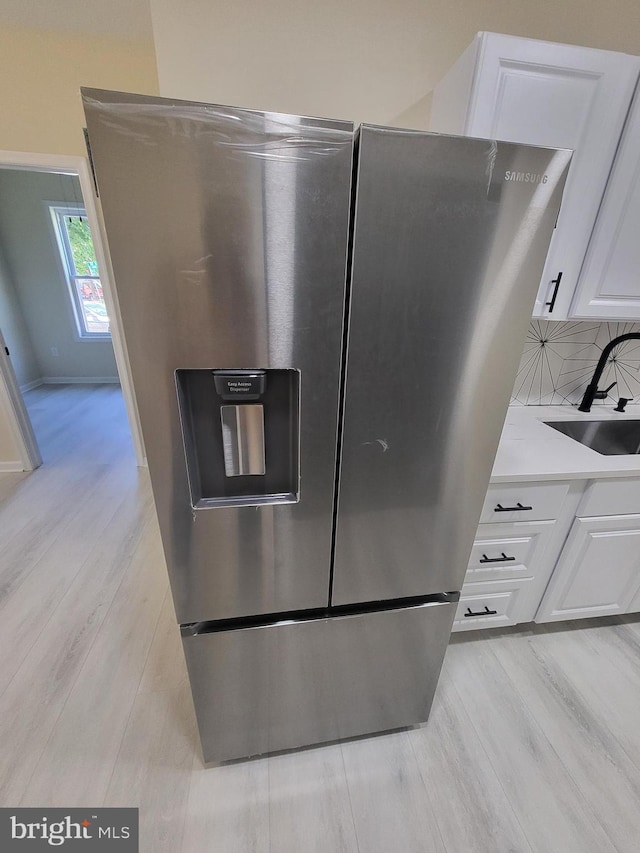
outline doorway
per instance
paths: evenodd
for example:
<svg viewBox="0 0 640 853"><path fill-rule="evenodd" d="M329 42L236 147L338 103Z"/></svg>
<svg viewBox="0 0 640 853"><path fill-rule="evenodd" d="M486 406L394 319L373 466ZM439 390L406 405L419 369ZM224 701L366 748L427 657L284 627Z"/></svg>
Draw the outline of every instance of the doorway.
<svg viewBox="0 0 640 853"><path fill-rule="evenodd" d="M116 296L112 286L108 255L104 250L102 225L94 198L93 184L85 158L0 152L0 237L3 243L0 258L0 331L4 328L4 340L0 340L0 420L5 419L15 446L16 460L0 461L0 470L33 470L41 463L37 424L49 424L48 416L42 415L43 403L52 404L52 411L65 408L64 394L78 401L85 391L93 406L108 399L114 412L120 405L123 423L128 423L138 466L146 464ZM29 410L31 404L36 424L35 435ZM2 448L2 426L0 422L0 444Z"/></svg>

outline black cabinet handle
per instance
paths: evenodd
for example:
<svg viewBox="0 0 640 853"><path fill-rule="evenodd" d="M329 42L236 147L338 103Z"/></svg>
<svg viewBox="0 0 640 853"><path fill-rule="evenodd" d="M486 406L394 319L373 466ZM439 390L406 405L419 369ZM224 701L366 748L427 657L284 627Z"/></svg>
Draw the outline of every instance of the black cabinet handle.
<svg viewBox="0 0 640 853"><path fill-rule="evenodd" d="M494 558L490 558L484 553L478 563L493 563L500 562L515 561L516 557L507 556L503 551L500 557Z"/></svg>
<svg viewBox="0 0 640 853"><path fill-rule="evenodd" d="M495 508L494 507L494 512L504 512L525 511L533 510L533 506L523 506L519 501L515 507L503 507L499 502Z"/></svg>
<svg viewBox="0 0 640 853"><path fill-rule="evenodd" d="M545 304L549 309L550 314L554 309L559 287L563 273L559 272L556 279L551 280L551 283L555 285L554 289L553 294L550 301Z"/></svg>
<svg viewBox="0 0 640 853"><path fill-rule="evenodd" d="M485 605L484 610L479 612L475 612L471 611L470 607L468 607L466 612L463 614L465 618L468 617L494 615L498 614L496 610L490 610L489 607Z"/></svg>

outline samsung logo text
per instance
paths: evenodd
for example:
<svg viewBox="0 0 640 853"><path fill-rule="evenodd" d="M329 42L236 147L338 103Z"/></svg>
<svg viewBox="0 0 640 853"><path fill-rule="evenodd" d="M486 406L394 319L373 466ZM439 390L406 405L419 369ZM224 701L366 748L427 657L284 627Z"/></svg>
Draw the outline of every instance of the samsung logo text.
<svg viewBox="0 0 640 853"><path fill-rule="evenodd" d="M548 175L527 172L505 171L505 181L540 184L546 184L548 180Z"/></svg>

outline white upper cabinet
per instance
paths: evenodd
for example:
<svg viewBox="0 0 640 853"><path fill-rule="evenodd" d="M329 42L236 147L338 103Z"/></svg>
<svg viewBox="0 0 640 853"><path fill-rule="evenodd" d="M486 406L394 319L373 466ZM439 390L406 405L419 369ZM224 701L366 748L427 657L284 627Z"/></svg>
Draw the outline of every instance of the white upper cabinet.
<svg viewBox="0 0 640 853"><path fill-rule="evenodd" d="M582 318L640 319L640 91L634 100L598 217L581 274L571 311L573 317Z"/></svg>
<svg viewBox="0 0 640 853"><path fill-rule="evenodd" d="M563 319L573 316L572 305L581 269L631 101L640 68L640 58L619 53L481 32L434 92L431 127L434 131L548 146L575 149L560 213L550 248L534 311L535 316ZM605 316L596 311L578 316Z"/></svg>

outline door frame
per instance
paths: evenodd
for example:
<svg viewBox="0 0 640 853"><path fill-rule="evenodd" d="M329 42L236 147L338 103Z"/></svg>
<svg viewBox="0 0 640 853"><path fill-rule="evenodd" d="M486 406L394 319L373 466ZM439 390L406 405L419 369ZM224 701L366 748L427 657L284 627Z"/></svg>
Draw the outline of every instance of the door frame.
<svg viewBox="0 0 640 853"><path fill-rule="evenodd" d="M0 471L16 471L16 463L20 464L22 470L31 471L42 465L42 459L30 419L10 360L9 351L0 327L0 405L6 402L5 410L8 415L9 426L18 450L19 458L16 462L0 463Z"/></svg>
<svg viewBox="0 0 640 853"><path fill-rule="evenodd" d="M146 460L138 410L135 398L117 293L113 284L113 270L111 264L101 208L96 196L94 183L87 159L80 156L34 153L0 150L0 168L59 173L78 177L100 271L100 277L107 310L110 320L110 329L117 369L127 413L138 467L146 467ZM23 456L24 470L34 470L34 458L29 449L33 434L27 417L27 426L14 394L10 389L11 383L0 359L0 368L3 375L0 384L0 405L7 411L14 434L21 436L19 442Z"/></svg>

